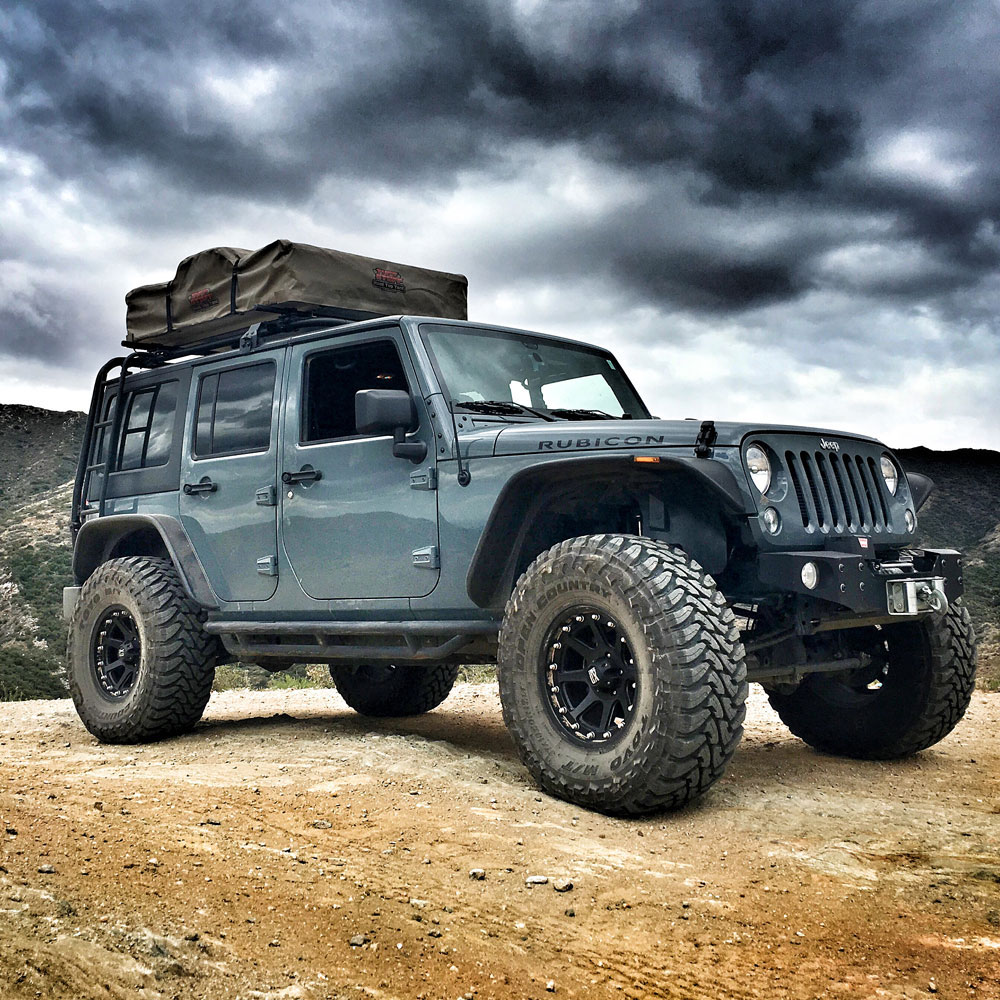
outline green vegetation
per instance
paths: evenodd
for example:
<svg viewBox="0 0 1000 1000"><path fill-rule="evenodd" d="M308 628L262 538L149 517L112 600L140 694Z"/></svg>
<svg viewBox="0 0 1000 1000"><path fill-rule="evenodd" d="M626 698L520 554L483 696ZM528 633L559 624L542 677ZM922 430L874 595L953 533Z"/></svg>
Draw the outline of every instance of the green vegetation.
<svg viewBox="0 0 1000 1000"><path fill-rule="evenodd" d="M0 701L64 698L68 693L59 672L62 666L49 650L10 644L0 648Z"/></svg>
<svg viewBox="0 0 1000 1000"><path fill-rule="evenodd" d="M5 562L13 580L38 621L38 636L46 641L54 652L58 649L60 665L66 639L64 623L62 619L62 592L64 587L72 585L72 553L67 541L58 543L40 539L32 544L18 547L4 553Z"/></svg>

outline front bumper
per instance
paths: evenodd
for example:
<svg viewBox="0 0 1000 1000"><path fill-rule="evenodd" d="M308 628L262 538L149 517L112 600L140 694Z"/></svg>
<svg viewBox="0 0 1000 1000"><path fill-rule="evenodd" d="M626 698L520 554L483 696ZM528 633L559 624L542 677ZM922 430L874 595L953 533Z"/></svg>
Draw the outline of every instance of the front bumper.
<svg viewBox="0 0 1000 1000"><path fill-rule="evenodd" d="M758 555L758 576L762 583L778 592L796 594L833 603L858 614L891 616L903 618L944 609L963 594L962 555L956 550L917 549L908 551L906 559L880 559L845 551L798 551ZM816 567L816 587L808 588L803 581L803 567L810 562Z"/></svg>

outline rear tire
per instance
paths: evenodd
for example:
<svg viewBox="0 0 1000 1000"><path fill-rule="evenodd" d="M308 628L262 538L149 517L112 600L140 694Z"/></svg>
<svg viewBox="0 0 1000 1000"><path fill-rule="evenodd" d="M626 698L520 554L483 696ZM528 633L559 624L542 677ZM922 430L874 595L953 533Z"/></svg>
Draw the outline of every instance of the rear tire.
<svg viewBox="0 0 1000 1000"><path fill-rule="evenodd" d="M977 657L975 636L967 608L957 602L943 615L868 630L865 651L876 657L872 670L845 678L821 674L810 675L790 694L769 693L770 703L792 733L820 751L858 759L890 759L910 756L938 742L951 732L966 712L974 687Z"/></svg>
<svg viewBox="0 0 1000 1000"><path fill-rule="evenodd" d="M96 737L106 743L133 743L157 740L187 731L199 721L210 696L218 650L218 642L203 629L203 611L185 592L174 566L165 559L146 557L113 559L99 566L83 586L69 628L67 659L71 694L83 724Z"/></svg>
<svg viewBox="0 0 1000 1000"><path fill-rule="evenodd" d="M541 554L520 578L507 605L500 637L498 672L503 715L523 761L542 789L579 805L617 814L637 814L680 807L705 792L722 774L741 739L747 689L744 650L732 611L708 574L681 550L640 536L593 535L566 540Z"/></svg>
<svg viewBox="0 0 1000 1000"><path fill-rule="evenodd" d="M336 689L351 708L363 715L373 717L400 717L424 714L441 704L447 697L456 681L459 667L455 665L437 664L420 665L362 664L331 664L330 671Z"/></svg>

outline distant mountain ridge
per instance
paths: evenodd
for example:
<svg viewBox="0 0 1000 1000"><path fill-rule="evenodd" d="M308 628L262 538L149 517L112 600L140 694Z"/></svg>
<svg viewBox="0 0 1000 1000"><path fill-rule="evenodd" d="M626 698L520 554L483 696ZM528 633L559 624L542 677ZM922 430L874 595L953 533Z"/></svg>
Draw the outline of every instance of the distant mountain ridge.
<svg viewBox="0 0 1000 1000"><path fill-rule="evenodd" d="M62 587L70 583L69 509L72 483L86 419L84 413L53 411L31 406L0 404L0 699L65 696L64 665L65 631L61 616ZM962 548L966 554L966 598L980 634L986 685L1000 687L1000 668L990 666L1000 658L1000 452L964 449L943 453L916 447L895 452L906 470L931 476L937 487L920 515L919 539L924 545Z"/></svg>

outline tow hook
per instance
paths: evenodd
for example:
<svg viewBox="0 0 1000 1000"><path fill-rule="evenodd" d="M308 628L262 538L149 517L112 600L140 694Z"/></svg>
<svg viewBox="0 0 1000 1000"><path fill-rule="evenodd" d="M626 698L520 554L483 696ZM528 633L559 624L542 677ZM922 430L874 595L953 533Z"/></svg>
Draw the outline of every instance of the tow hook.
<svg viewBox="0 0 1000 1000"><path fill-rule="evenodd" d="M918 589L917 593L919 598L923 600L932 611L936 613L943 613L947 611L948 605L947 597L943 591L936 589L927 583L923 583Z"/></svg>

